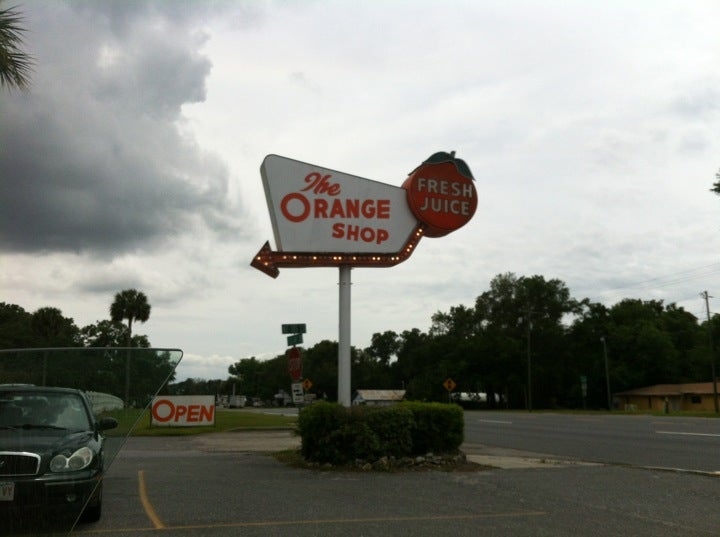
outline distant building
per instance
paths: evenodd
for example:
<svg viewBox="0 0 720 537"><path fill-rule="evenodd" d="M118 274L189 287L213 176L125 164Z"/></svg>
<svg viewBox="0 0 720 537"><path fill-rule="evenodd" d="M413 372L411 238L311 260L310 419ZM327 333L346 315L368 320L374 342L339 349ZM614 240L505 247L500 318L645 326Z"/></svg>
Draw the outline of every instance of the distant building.
<svg viewBox="0 0 720 537"><path fill-rule="evenodd" d="M714 395L712 382L704 383L666 384L656 385L620 392L614 394L614 401L619 404L619 408L625 410L686 411L714 411Z"/></svg>
<svg viewBox="0 0 720 537"><path fill-rule="evenodd" d="M381 390L364 389L360 390L357 390L352 402L353 405L372 405L385 406L402 401L405 396L406 390Z"/></svg>
<svg viewBox="0 0 720 537"><path fill-rule="evenodd" d="M451 397L452 401L463 403L467 402L480 403L488 403L488 398L486 392L452 392ZM500 394L495 393L492 398L496 404L501 403L501 398Z"/></svg>

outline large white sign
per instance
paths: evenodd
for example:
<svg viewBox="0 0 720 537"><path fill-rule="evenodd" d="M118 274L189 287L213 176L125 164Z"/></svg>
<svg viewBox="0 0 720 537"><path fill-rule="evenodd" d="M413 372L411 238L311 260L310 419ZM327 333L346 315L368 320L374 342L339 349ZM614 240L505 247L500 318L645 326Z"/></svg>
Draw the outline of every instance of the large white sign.
<svg viewBox="0 0 720 537"><path fill-rule="evenodd" d="M272 223L276 244L279 251L292 252L395 253L401 250L419 223L409 208L405 189L275 155L268 155L262 163L261 174Z"/></svg>
<svg viewBox="0 0 720 537"><path fill-rule="evenodd" d="M215 396L158 396L153 399L151 407L151 425L158 426L190 427L195 426L211 426L215 424Z"/></svg>

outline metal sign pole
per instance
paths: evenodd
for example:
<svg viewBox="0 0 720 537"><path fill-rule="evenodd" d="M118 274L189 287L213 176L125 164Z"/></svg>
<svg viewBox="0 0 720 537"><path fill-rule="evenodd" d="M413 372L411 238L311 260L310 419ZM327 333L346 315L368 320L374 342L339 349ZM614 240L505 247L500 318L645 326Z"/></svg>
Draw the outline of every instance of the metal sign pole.
<svg viewBox="0 0 720 537"><path fill-rule="evenodd" d="M350 341L351 329L351 265L341 265L339 268L339 330L338 353L338 402L347 407L351 406L351 345Z"/></svg>

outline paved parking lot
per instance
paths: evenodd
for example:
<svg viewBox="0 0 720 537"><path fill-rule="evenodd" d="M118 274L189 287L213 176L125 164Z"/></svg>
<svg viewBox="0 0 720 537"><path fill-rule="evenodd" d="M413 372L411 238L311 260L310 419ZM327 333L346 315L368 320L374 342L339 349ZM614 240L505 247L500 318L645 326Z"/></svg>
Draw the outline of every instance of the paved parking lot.
<svg viewBox="0 0 720 537"><path fill-rule="evenodd" d="M334 536L338 534L371 536L422 535L604 536L608 535L671 536L717 535L720 519L717 502L720 497L720 479L707 476L599 465L559 464L539 458L532 464L466 473L432 471L393 473L321 471L287 468L266 453L294 445L298 440L287 433L276 432L262 435L241 433L195 437L131 438L108 472L105 493L105 513L100 523L77 527L78 534L119 536L152 535L195 536L255 535ZM493 455L504 459L517 459L516 453Z"/></svg>

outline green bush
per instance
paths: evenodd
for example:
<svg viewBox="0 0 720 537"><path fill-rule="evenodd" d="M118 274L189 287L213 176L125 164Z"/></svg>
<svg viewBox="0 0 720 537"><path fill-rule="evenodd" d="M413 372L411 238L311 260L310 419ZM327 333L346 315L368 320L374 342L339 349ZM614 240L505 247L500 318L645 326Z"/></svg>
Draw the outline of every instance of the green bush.
<svg viewBox="0 0 720 537"><path fill-rule="evenodd" d="M439 453L450 452L458 449L464 440L464 422L462 408L456 405L433 403L404 402L399 405L410 409L414 417L415 424L411 432L412 438L413 454L424 454L428 452Z"/></svg>
<svg viewBox="0 0 720 537"><path fill-rule="evenodd" d="M378 438L380 445L379 450L381 455L398 457L409 456L412 452L412 438L411 431L415 425L412 411L400 405L394 405L386 407L370 407L366 406L356 407L352 410L362 414L365 421Z"/></svg>
<svg viewBox="0 0 720 537"><path fill-rule="evenodd" d="M450 452L458 449L464 438L463 410L458 406L435 403L404 403L386 407L361 406L348 409L336 403L319 402L301 410L298 420L298 433L301 437L301 453L306 460L324 463L343 464L359 459L372 461L384 456L401 457L432 452L437 453Z"/></svg>
<svg viewBox="0 0 720 537"><path fill-rule="evenodd" d="M374 460L379 457L380 449L380 442L377 436L367 424L360 420L351 419L336 430L331 432L324 443L321 462L330 462L334 464L348 464L358 459L367 460Z"/></svg>
<svg viewBox="0 0 720 537"><path fill-rule="evenodd" d="M301 437L301 453L305 459L320 462L331 462L337 450L330 442L330 434L341 429L348 421L348 414L346 409L340 404L321 401L300 410L298 418L298 432Z"/></svg>

